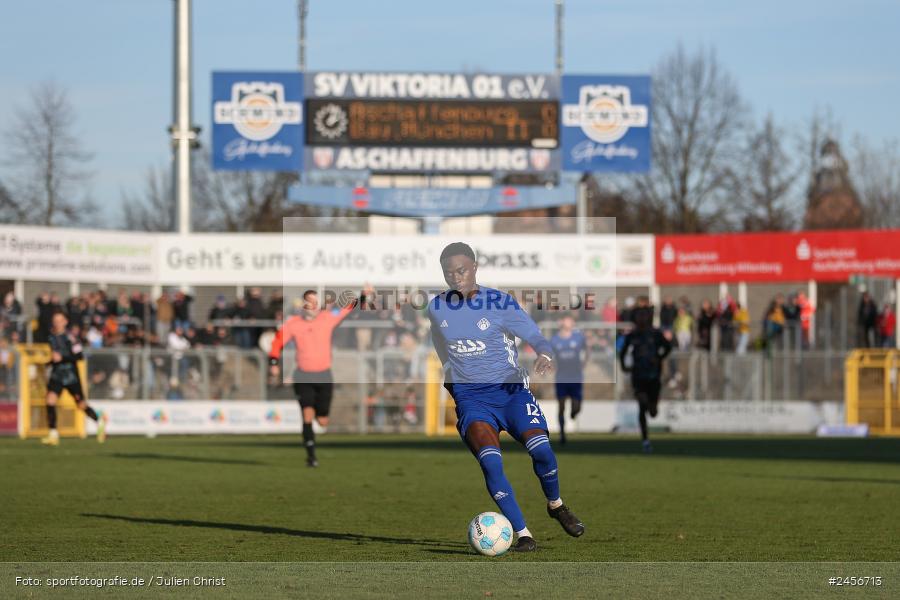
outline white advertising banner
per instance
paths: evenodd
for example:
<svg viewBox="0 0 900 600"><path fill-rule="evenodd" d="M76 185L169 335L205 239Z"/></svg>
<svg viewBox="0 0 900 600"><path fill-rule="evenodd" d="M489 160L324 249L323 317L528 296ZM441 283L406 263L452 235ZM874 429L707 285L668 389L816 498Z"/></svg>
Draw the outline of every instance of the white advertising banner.
<svg viewBox="0 0 900 600"><path fill-rule="evenodd" d="M303 430L298 404L294 401L134 401L91 400L91 405L108 419L107 432L112 435L201 434L233 433L238 434L271 433L298 433ZM89 434L97 433L95 423L88 419L85 425Z"/></svg>
<svg viewBox="0 0 900 600"><path fill-rule="evenodd" d="M0 226L0 279L179 285L310 285L359 286L363 284L444 286L438 258L446 244L462 239L474 248L479 258L479 279L489 286L539 287L544 286L611 287L617 285L651 286L654 278L653 237L642 235L470 235L264 234L159 234L55 228Z"/></svg>
<svg viewBox="0 0 900 600"><path fill-rule="evenodd" d="M835 425L844 423L843 404L834 402L772 401L661 401L658 416L648 421L651 427L666 427L674 433L754 433L807 434L814 433L820 425ZM638 409L636 401L619 401L616 410L616 420L617 430L634 431L638 430Z"/></svg>
<svg viewBox="0 0 900 600"><path fill-rule="evenodd" d="M428 285L444 287L438 260L442 249L461 236L292 234L197 234L185 237L174 235L160 236L160 280L164 283L189 282L194 285L242 283L246 285L322 285L359 286L366 282L375 285ZM651 285L653 280L653 236L492 235L465 237L479 257L479 279L492 286L578 286Z"/></svg>
<svg viewBox="0 0 900 600"><path fill-rule="evenodd" d="M0 226L0 279L27 279L43 281L91 281L95 282L152 284L157 278L157 256L156 251L157 235L137 232L120 232L78 229L16 226Z"/></svg>

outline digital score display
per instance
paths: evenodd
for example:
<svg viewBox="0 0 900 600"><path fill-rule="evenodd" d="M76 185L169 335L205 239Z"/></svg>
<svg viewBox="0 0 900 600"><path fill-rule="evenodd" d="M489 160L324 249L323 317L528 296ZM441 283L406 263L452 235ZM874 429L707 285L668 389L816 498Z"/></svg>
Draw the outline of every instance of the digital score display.
<svg viewBox="0 0 900 600"><path fill-rule="evenodd" d="M557 148L559 141L559 106L557 101L470 101L448 100L377 100L307 99L306 104L306 144L313 145L387 146L475 146Z"/></svg>

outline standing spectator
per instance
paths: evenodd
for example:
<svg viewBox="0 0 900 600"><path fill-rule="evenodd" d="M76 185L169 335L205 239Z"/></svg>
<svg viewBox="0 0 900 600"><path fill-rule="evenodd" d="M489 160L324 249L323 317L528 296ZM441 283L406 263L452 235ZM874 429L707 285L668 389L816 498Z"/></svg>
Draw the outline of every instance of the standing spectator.
<svg viewBox="0 0 900 600"><path fill-rule="evenodd" d="M800 314L800 324L802 332L802 343L804 348L809 348L811 340L811 332L813 317L815 313L815 307L803 292L799 291L797 294L797 303Z"/></svg>
<svg viewBox="0 0 900 600"><path fill-rule="evenodd" d="M193 300L193 296L184 293L180 290L176 293L172 306L174 314L174 325L177 329L179 327L185 330L191 325L190 312L190 306Z"/></svg>
<svg viewBox="0 0 900 600"><path fill-rule="evenodd" d="M734 325L733 321L734 315L734 299L729 295L725 295L720 301L717 313L717 319L720 331L720 343L719 348L724 351L731 351L734 347Z"/></svg>
<svg viewBox="0 0 900 600"><path fill-rule="evenodd" d="M1 337L8 338L11 333L19 330L19 324L18 320L22 313L21 305L15 297L12 291L5 293L3 303L0 307L0 319L3 329Z"/></svg>
<svg viewBox="0 0 900 600"><path fill-rule="evenodd" d="M230 318L231 309L227 305L226 300L224 295L218 294L213 305L208 314L208 320L211 321L222 320Z"/></svg>
<svg viewBox="0 0 900 600"><path fill-rule="evenodd" d="M673 332L675 320L678 315L678 310L672 298L667 296L663 301L660 310L659 319L660 317L660 327L663 332Z"/></svg>
<svg viewBox="0 0 900 600"><path fill-rule="evenodd" d="M184 380L188 366L188 362L183 353L190 349L190 341L184 336L184 331L180 326L176 325L173 331L168 334L167 341L167 349L173 353L173 360L177 362L178 374L178 379Z"/></svg>
<svg viewBox="0 0 900 600"><path fill-rule="evenodd" d="M246 292L247 300L247 312L249 320L261 320L267 318L267 309L263 301L261 288L257 287L252 287ZM262 333L263 327L254 327L250 329L250 347L256 347L258 342L259 337Z"/></svg>
<svg viewBox="0 0 900 600"><path fill-rule="evenodd" d="M863 292L860 302L857 315L858 335L858 347L872 347L875 343L875 336L878 317L878 312L876 304L868 292Z"/></svg>
<svg viewBox="0 0 900 600"><path fill-rule="evenodd" d="M886 302L879 317L879 330L881 346L885 348L894 348L896 345L895 333L896 335L896 316L892 304L888 302Z"/></svg>
<svg viewBox="0 0 900 600"><path fill-rule="evenodd" d="M236 343L241 348L248 348L252 347L251 333L249 328L242 326L236 326L231 330ZM234 320L241 321L248 319L249 316L246 297L239 297L231 310L230 318Z"/></svg>
<svg viewBox="0 0 900 600"><path fill-rule="evenodd" d="M34 341L38 343L46 343L49 339L52 323L53 315L61 309L58 297L47 292L42 292L35 301L38 313L37 317L38 325Z"/></svg>
<svg viewBox="0 0 900 600"><path fill-rule="evenodd" d="M736 302L735 305L734 322L734 326L737 332L737 341L736 350L737 354L742 355L746 353L749 341L750 325L750 316L747 308Z"/></svg>
<svg viewBox="0 0 900 600"><path fill-rule="evenodd" d="M624 307L618 316L618 322L633 322L633 313L635 306L636 302L634 297L630 296L625 298Z"/></svg>
<svg viewBox="0 0 900 600"><path fill-rule="evenodd" d="M701 309L697 318L697 347L709 351L711 348L711 341L712 328L715 322L716 316L716 312L710 300L706 299L701 302Z"/></svg>
<svg viewBox="0 0 900 600"><path fill-rule="evenodd" d="M156 301L157 313L156 325L157 323L156 334L161 341L167 339L169 333L174 319L174 311L168 292L163 292Z"/></svg>
<svg viewBox="0 0 900 600"><path fill-rule="evenodd" d="M785 324L785 316L783 307L784 301L782 294L777 294L770 303L765 315L763 323L764 329L764 338L766 342L767 351L771 351L774 342L781 337Z"/></svg>
<svg viewBox="0 0 900 600"><path fill-rule="evenodd" d="M272 292L267 308L267 319L276 319L276 314L280 312L283 313L284 307L284 299L283 292L281 289L277 289Z"/></svg>
<svg viewBox="0 0 900 600"><path fill-rule="evenodd" d="M692 340L693 323L694 319L685 305L678 308L678 313L673 324L678 350L685 351L690 349Z"/></svg>
<svg viewBox="0 0 900 600"><path fill-rule="evenodd" d="M788 333L790 344L794 345L801 332L800 321L800 308L797 301L796 295L788 295L787 300L783 307L785 322L785 327Z"/></svg>

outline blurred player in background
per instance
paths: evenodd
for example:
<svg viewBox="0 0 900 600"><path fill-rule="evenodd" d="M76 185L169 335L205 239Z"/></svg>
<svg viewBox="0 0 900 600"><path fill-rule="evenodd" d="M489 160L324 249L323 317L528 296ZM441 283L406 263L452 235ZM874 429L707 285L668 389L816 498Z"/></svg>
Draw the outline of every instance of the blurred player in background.
<svg viewBox="0 0 900 600"><path fill-rule="evenodd" d="M48 340L51 350L51 372L47 385L46 407L49 432L42 440L44 444L54 446L59 445L59 435L57 429L57 412L56 407L61 393L65 389L71 394L78 408L97 423L97 441L101 443L105 442L105 431L106 419L100 417L86 402L76 362L84 358L82 345L78 340L67 332L68 320L65 314L58 312L52 316L52 324Z"/></svg>
<svg viewBox="0 0 900 600"><path fill-rule="evenodd" d="M307 467L318 467L315 446L315 434L312 427L313 418L323 427L327 427L334 386L331 369L332 357L332 336L334 331L352 311L358 302L355 298L345 298L346 304L341 308L335 307L329 310L321 310L317 292L308 289L303 295L303 303L301 313L287 319L276 333L269 353L270 371L273 376L278 377L282 348L293 340L296 348L296 368L293 373L294 391L301 408L303 422L302 435L307 454ZM359 300L365 301L365 292Z"/></svg>
<svg viewBox="0 0 900 600"><path fill-rule="evenodd" d="M560 498L557 460L550 445L546 420L528 386L527 372L518 365L515 337L525 340L536 352L535 370L541 375L552 368L552 348L533 321L513 297L498 290L479 286L476 282L477 265L474 252L468 245L459 242L448 245L442 252L440 260L445 280L450 289L435 297L427 306L434 346L444 366L445 386L455 400L459 433L480 463L488 491L502 512L510 521L518 537L513 549L517 551L535 551L536 544L504 472L498 432L505 430L528 450L547 501L548 514L559 522L568 534L576 537L583 534L584 526Z"/></svg>
<svg viewBox="0 0 900 600"><path fill-rule="evenodd" d="M565 315L560 320L560 329L550 340L556 361L555 391L559 405L558 416L560 428L560 444L566 444L565 421L566 400L571 398L571 419L575 419L580 412L583 398L583 372L589 358L589 353L585 337L579 330L574 329L574 318L570 315Z"/></svg>
<svg viewBox="0 0 900 600"><path fill-rule="evenodd" d="M623 371L631 374L632 385L639 408L639 421L644 452L648 453L652 452L652 446L649 440L646 416L656 417L661 386L662 362L672 350L672 345L661 330L653 327L653 307L647 302L640 302L633 312L634 327L625 337L619 356ZM626 356L631 349L631 366L627 365Z"/></svg>

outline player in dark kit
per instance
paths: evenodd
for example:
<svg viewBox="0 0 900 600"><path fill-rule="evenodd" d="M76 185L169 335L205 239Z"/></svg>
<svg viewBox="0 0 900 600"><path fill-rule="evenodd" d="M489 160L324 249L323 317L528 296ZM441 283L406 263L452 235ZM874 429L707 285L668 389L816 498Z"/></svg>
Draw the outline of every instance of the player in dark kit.
<svg viewBox="0 0 900 600"><path fill-rule="evenodd" d="M550 340L557 362L555 389L558 402L558 417L560 429L560 443L565 444L567 440L565 430L565 416L566 400L571 398L571 419L575 419L580 412L583 398L583 373L584 367L588 360L588 350L585 337L582 333L574 328L574 319L570 314L560 318L560 329Z"/></svg>
<svg viewBox="0 0 900 600"><path fill-rule="evenodd" d="M518 365L515 337L524 339L536 352L535 370L541 375L553 368L552 348L533 321L513 297L498 290L479 286L476 282L477 265L474 252L468 245L459 242L448 245L442 252L440 261L446 283L451 289L435 297L427 306L434 346L444 366L445 386L456 401L457 430L480 464L488 491L501 511L510 521L518 537L513 549L517 551L534 551L536 546L503 468L498 432L504 430L525 447L532 458L533 468L546 497L548 514L559 522L569 535L577 537L584 533L584 526L560 498L557 460L551 448L545 418L529 388L527 372Z"/></svg>
<svg viewBox="0 0 900 600"><path fill-rule="evenodd" d="M631 373L632 385L639 408L639 421L644 452L649 453L653 451L648 436L646 414L656 417L661 384L662 362L672 350L672 345L660 330L652 327L653 311L652 306L640 306L634 310L633 319L635 326L625 337L619 356L624 371ZM626 356L630 348L632 352L632 366L626 366Z"/></svg>
<svg viewBox="0 0 900 600"><path fill-rule="evenodd" d="M48 341L51 348L51 372L47 385L46 407L49 432L47 436L41 439L43 444L54 446L59 445L59 435L57 429L57 413L56 406L60 395L65 388L72 396L78 408L97 423L97 441L101 443L105 442L105 418L100 418L94 410L86 402L81 381L77 368L77 361L83 359L83 349L80 343L67 332L68 319L63 313L55 313L52 318L52 327Z"/></svg>

